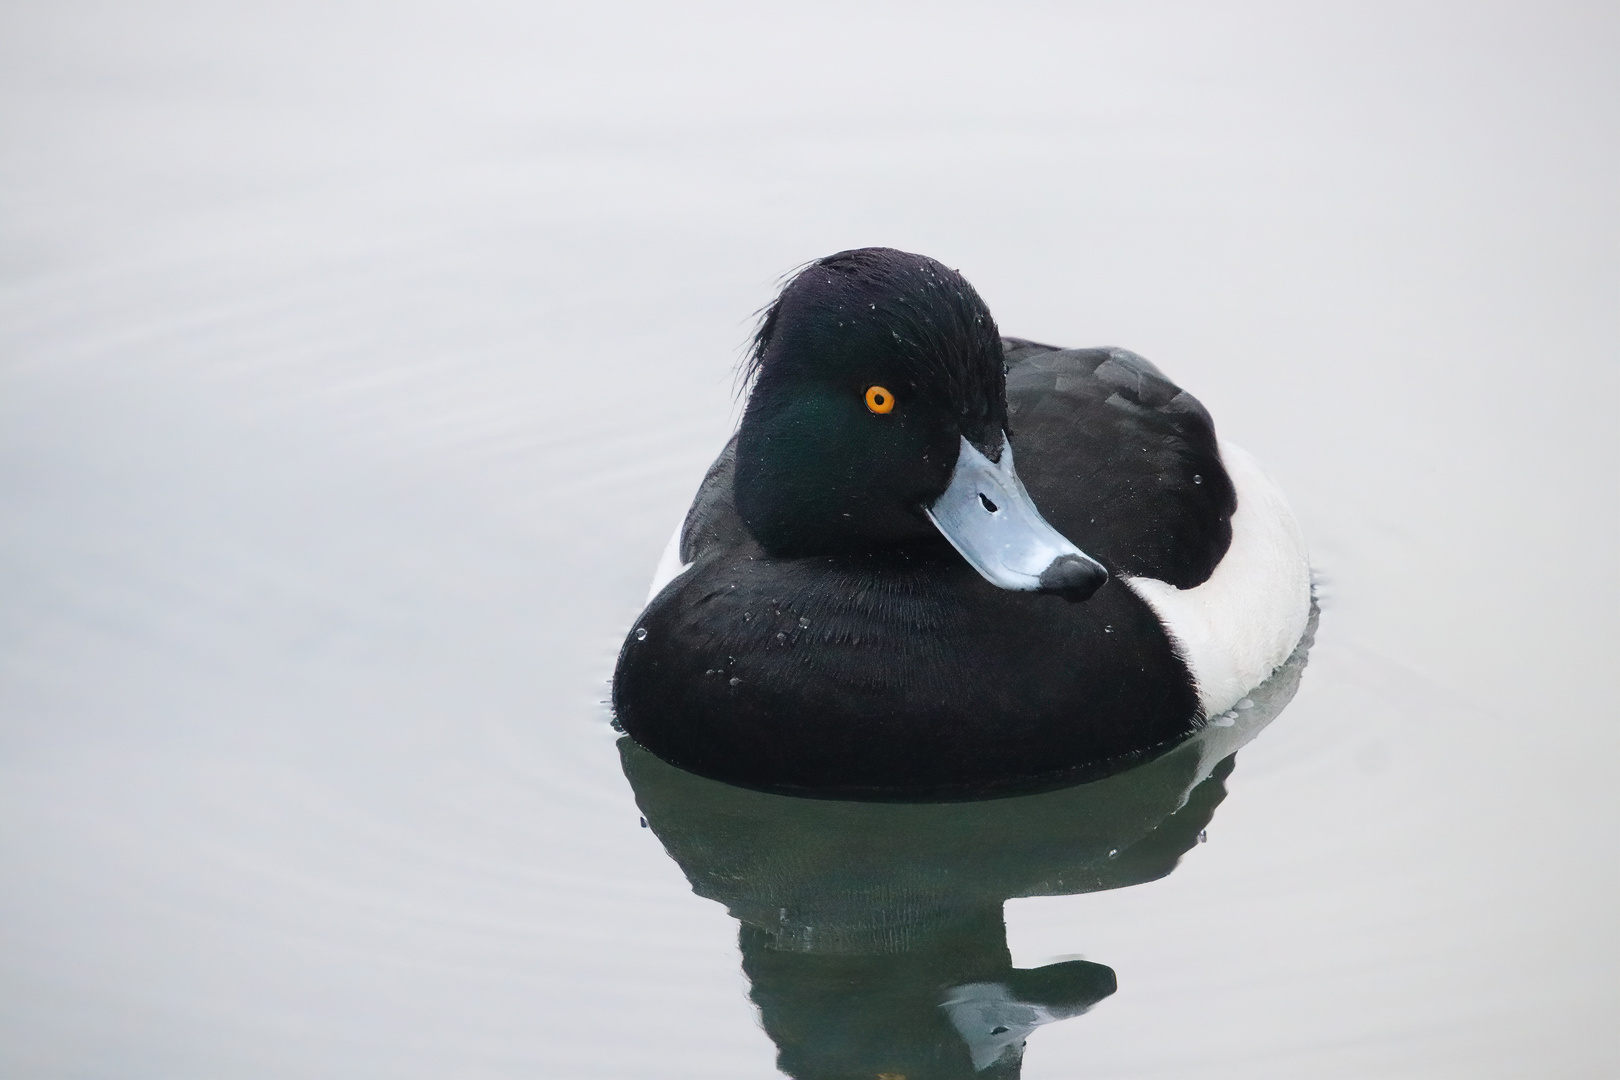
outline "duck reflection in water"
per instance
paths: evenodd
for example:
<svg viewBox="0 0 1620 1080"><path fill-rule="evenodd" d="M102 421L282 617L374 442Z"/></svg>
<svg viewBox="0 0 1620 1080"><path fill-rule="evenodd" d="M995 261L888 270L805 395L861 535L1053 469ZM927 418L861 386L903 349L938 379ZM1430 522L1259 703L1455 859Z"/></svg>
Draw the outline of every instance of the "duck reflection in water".
<svg viewBox="0 0 1620 1080"><path fill-rule="evenodd" d="M1296 691L1316 624L1313 607L1311 626L1294 655L1242 703L1172 750L1127 772L1060 791L974 803L888 804L814 800L750 791L699 777L667 765L625 737L619 743L623 766L646 822L685 873L696 894L721 902L739 922L743 966L766 1031L778 1046L778 1068L798 1080L1004 1078L1020 1076L1026 1038L1039 1026L1082 1014L1117 989L1114 970L1098 963L1074 959L1025 970L1011 966L1002 907L1008 898L1075 894L1120 888L1162 878L1200 838L1225 794L1237 750L1279 713Z"/></svg>

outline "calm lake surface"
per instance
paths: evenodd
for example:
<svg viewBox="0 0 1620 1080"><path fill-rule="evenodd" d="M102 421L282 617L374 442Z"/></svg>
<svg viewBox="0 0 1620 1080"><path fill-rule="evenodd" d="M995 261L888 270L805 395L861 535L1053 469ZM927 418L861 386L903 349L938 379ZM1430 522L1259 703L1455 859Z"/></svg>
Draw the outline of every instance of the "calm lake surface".
<svg viewBox="0 0 1620 1080"><path fill-rule="evenodd" d="M926 6L555 5L478 3L9 3L0 11L0 1073L7 1077L770 1077L781 1041L804 1046L799 1075L953 1075L871 1049L996 1006L997 984L1085 1015L1013 1016L976 1045L1028 1032L1023 1077L1595 1077L1619 1074L1616 918L1617 373L1617 20L1611 5L1325 4ZM671 528L739 415L734 372L755 312L786 270L828 252L872 243L924 252L964 271L1010 335L1138 350L1206 403L1223 435L1257 454L1288 491L1313 547L1322 612L1309 662L1230 726L1114 786L957 809L794 805L701 783L619 745L603 703L615 656Z"/></svg>

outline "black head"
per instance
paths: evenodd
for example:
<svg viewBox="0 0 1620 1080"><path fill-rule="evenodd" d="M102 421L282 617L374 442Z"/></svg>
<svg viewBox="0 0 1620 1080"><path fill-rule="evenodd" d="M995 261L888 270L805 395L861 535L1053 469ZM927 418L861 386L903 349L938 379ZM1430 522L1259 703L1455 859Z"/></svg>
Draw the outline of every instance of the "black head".
<svg viewBox="0 0 1620 1080"><path fill-rule="evenodd" d="M999 452L1006 411L1004 367L998 329L984 302L961 275L928 258L883 247L843 251L813 263L790 280L762 318L749 364L754 383L737 441L736 504L744 521L767 552L783 557L866 549L939 539L922 510L946 490L963 436L994 458Z"/></svg>

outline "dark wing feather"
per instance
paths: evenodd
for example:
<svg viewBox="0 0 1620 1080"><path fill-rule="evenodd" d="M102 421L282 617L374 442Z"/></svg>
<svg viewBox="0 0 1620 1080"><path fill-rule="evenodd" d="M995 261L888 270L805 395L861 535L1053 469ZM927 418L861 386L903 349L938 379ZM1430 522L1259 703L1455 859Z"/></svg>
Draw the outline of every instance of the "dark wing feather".
<svg viewBox="0 0 1620 1080"><path fill-rule="evenodd" d="M680 558L683 563L691 564L707 553L731 550L755 542L736 508L734 489L737 438L734 434L707 472L683 523L680 544Z"/></svg>
<svg viewBox="0 0 1620 1080"><path fill-rule="evenodd" d="M1008 412L1017 470L1042 512L1054 526L1115 573L1156 578L1186 589L1206 581L1229 547L1236 495L1220 460L1213 423L1204 406L1139 355L1118 348L1060 349L1018 339L1003 339L1008 359Z"/></svg>

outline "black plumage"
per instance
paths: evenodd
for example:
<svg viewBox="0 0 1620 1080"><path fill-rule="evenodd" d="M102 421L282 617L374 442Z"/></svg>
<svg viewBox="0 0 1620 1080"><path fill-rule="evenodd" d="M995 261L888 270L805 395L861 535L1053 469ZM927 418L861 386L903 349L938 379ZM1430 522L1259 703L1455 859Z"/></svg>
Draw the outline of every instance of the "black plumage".
<svg viewBox="0 0 1620 1080"><path fill-rule="evenodd" d="M619 723L641 745L684 769L745 786L847 798L954 799L1033 790L1105 774L1185 738L1201 721L1195 685L1152 610L1119 579L1120 574L1156 577L1184 588L1204 581L1227 549L1235 500L1206 410L1145 360L1119 349L1064 350L1011 338L982 340L990 313L960 277L916 255L869 249L840 255L842 276L812 263L767 313L756 347L757 380L740 430L707 474L683 526L680 556L693 566L654 598L626 640L615 677L614 704ZM978 575L929 524L921 509L944 490L961 438L994 452L1007 429L1018 472L1045 517L1114 575L1090 600L997 588ZM880 379L897 394L896 417L868 415L859 403L862 387Z"/></svg>

